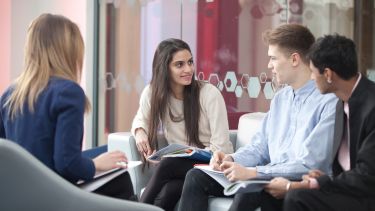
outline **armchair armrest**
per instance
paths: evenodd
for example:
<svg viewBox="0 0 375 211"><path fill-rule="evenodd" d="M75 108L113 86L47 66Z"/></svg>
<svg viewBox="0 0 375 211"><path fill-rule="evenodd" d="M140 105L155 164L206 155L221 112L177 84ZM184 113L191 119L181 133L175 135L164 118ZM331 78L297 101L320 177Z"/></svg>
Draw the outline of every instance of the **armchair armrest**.
<svg viewBox="0 0 375 211"><path fill-rule="evenodd" d="M118 132L116 133L110 133L108 137L108 151L112 151L119 150L124 152L129 160L133 161L137 161L142 159L137 149L135 139L130 132Z"/></svg>
<svg viewBox="0 0 375 211"><path fill-rule="evenodd" d="M137 161L141 160L141 156L138 151L136 145L135 139L130 132L120 132L116 133L112 133L108 135L108 151L120 150L126 154L128 160L133 161ZM153 170L154 169L152 165L147 166L143 169L143 165L128 170L129 174L130 174L133 185L134 193L140 197L141 190L145 187L152 174Z"/></svg>

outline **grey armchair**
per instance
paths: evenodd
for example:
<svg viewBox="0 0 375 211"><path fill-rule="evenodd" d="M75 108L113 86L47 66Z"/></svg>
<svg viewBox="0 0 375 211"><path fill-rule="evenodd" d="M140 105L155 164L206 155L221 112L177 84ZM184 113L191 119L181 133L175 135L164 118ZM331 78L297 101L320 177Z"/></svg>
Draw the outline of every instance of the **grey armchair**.
<svg viewBox="0 0 375 211"><path fill-rule="evenodd" d="M74 211L72 210L81 211L113 211L128 210L136 211L151 210L158 211L162 209L149 205L123 200L115 199L99 195L82 190L67 181L58 175L43 164L20 146L10 141L0 139L0 165L1 169L0 178L0 210L15 210L19 211L26 210L35 210Z"/></svg>

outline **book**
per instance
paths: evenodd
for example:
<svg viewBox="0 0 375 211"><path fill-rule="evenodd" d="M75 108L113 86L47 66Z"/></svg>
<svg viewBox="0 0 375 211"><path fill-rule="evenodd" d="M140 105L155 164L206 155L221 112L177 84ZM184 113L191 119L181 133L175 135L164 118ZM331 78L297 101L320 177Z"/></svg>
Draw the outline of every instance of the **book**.
<svg viewBox="0 0 375 211"><path fill-rule="evenodd" d="M103 185L120 175L127 171L128 169L133 168L142 164L142 162L140 161L130 161L126 164L126 168L115 168L107 171L101 172L97 172L94 177L93 180L87 181L79 180L76 184L82 189L90 192L94 191Z"/></svg>
<svg viewBox="0 0 375 211"><path fill-rule="evenodd" d="M159 161L164 157L175 157L186 158L195 160L199 161L208 162L210 161L212 155L210 151L205 149L202 149L194 147L178 144L173 143L159 150L155 153L147 158L151 160Z"/></svg>
<svg viewBox="0 0 375 211"><path fill-rule="evenodd" d="M196 165L193 167L199 169L207 174L217 181L218 183L224 187L224 195L230 196L238 193L242 193L259 192L275 177L272 176L267 176L269 175L257 177L247 180L242 181L230 182L225 176L223 172L214 170L208 165ZM296 175L292 174L288 176L286 177L294 181L297 180L300 180L300 174Z"/></svg>
<svg viewBox="0 0 375 211"><path fill-rule="evenodd" d="M254 179L250 179L252 180L241 181L237 181L224 188L224 195L228 195L227 196L236 194L237 193L241 193L258 192L262 191L265 185L269 184L270 180Z"/></svg>

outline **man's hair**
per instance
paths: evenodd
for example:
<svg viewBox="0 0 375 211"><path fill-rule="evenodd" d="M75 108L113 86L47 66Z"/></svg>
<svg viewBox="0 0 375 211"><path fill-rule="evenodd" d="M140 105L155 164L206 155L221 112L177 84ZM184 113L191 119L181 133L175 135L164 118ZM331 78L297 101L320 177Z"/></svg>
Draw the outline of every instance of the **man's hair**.
<svg viewBox="0 0 375 211"><path fill-rule="evenodd" d="M301 25L297 24L285 24L273 29L268 30L263 33L263 40L266 44L270 45L274 45L278 46L285 55L289 55L293 53L298 53L301 57L302 61L306 64L309 62L306 56L309 49L315 40L314 36L309 29Z"/></svg>
<svg viewBox="0 0 375 211"><path fill-rule="evenodd" d="M337 34L333 35L326 35L318 39L313 45L308 53L308 57L321 74L323 74L325 68L329 68L333 71L340 77L345 80L347 80L355 76L358 72L356 48L355 44L352 40L340 35Z"/></svg>

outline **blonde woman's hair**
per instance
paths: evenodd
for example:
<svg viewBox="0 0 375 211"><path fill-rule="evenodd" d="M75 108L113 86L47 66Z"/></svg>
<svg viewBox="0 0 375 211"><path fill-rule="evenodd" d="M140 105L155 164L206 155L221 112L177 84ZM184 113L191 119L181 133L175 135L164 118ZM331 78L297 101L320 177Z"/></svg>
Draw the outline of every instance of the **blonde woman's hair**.
<svg viewBox="0 0 375 211"><path fill-rule="evenodd" d="M84 44L81 34L77 25L65 17L60 15L42 14L32 22L28 29L25 51L24 70L16 80L11 94L7 100L5 105L9 106L9 114L12 120L19 113L23 113L23 106L27 103L29 110L33 113L35 104L39 95L46 87L51 76L59 77L79 83L82 71L84 51ZM86 101L85 110L88 111L90 107L89 101L86 96Z"/></svg>

